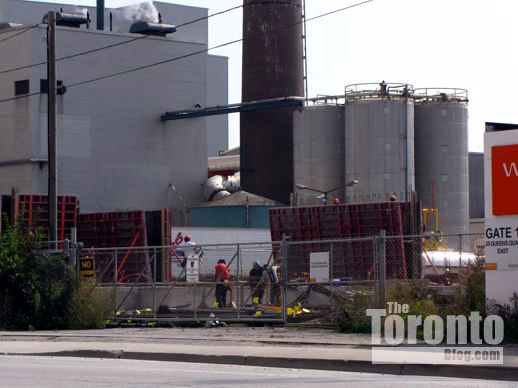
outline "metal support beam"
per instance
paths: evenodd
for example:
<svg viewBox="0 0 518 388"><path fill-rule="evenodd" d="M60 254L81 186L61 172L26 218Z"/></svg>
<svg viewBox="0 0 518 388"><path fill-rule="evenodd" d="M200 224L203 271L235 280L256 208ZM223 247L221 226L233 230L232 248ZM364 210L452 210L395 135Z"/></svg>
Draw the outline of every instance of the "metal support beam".
<svg viewBox="0 0 518 388"><path fill-rule="evenodd" d="M255 101L226 105L221 105L203 108L167 112L161 116L161 121L167 121L187 119L219 115L242 112L247 112L282 108L295 106L300 107L304 106L304 98L298 97L287 97L281 98Z"/></svg>

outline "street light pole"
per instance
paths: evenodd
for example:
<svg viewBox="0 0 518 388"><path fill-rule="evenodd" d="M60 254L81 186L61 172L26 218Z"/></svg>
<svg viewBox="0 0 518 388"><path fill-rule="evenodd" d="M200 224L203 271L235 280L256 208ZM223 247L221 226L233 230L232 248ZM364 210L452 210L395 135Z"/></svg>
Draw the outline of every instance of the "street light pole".
<svg viewBox="0 0 518 388"><path fill-rule="evenodd" d="M355 179L348 182L344 185L334 188L330 190L324 191L306 186L302 184L296 184L295 187L299 190L308 190L320 193L324 196L323 201L324 201L324 205L327 205L327 202L328 194L337 190L344 188L357 186L359 183L359 181Z"/></svg>

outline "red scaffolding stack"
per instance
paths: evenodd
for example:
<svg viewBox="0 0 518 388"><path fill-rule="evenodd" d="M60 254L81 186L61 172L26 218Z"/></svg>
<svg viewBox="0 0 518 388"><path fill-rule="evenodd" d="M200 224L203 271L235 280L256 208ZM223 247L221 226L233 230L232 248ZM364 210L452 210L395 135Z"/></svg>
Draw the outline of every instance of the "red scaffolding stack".
<svg viewBox="0 0 518 388"><path fill-rule="evenodd" d="M78 224L78 240L84 243L85 247L107 248L110 247L142 247L147 246L147 237L145 215L145 211L130 211L128 212L112 212L90 213L80 214Z"/></svg>
<svg viewBox="0 0 518 388"><path fill-rule="evenodd" d="M44 239L48 239L49 221L49 216L48 199L47 195L29 194L17 194L12 197L13 204L12 209L14 218L18 222L22 221L25 229L33 233L37 232L41 234ZM57 224L58 234L57 239L61 241L66 239L70 239L70 228L77 226L79 211L79 202L76 196L58 196L58 226Z"/></svg>
<svg viewBox="0 0 518 388"><path fill-rule="evenodd" d="M272 241L282 241L283 235L291 237L291 241L303 241L314 242L301 245L292 253L288 252L288 260L294 272L309 272L309 257L310 253L329 249L329 245L314 243L325 240L345 240L345 242L336 242L333 246L333 274L337 277L358 280L364 280L372 278L374 269L374 249L372 240L358 241L351 240L379 236L381 230L385 230L388 236L396 236L386 240L387 274L388 278L407 278L412 270L409 266L413 262L407 256L403 237L407 221L406 217L410 204L395 202L385 202L381 203L357 204L347 204L327 206L320 206L277 208L270 209L270 222Z"/></svg>
<svg viewBox="0 0 518 388"><path fill-rule="evenodd" d="M147 234L145 213L142 209L138 211L118 212L88 213L79 215L78 228L78 240L84 243L85 249L92 248L120 248L112 254L102 254L96 256L96 267L102 270L102 279L97 279L102 282L110 282L114 280L118 282L146 282L151 280L150 260L147 248Z"/></svg>

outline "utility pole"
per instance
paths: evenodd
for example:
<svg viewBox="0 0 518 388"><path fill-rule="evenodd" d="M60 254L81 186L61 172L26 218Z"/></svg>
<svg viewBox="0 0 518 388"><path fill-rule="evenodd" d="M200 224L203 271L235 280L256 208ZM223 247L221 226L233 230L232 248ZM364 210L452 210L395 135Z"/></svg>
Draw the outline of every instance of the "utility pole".
<svg viewBox="0 0 518 388"><path fill-rule="evenodd" d="M57 84L56 75L55 51L56 41L56 12L48 12L47 49L47 54L48 108L48 198L49 220L49 230L48 237L49 241L57 241L58 237L57 228L57 193L58 189L57 174L57 157L56 153L57 149L56 126L57 119L56 102L56 88ZM53 242L49 248L55 248L56 244Z"/></svg>

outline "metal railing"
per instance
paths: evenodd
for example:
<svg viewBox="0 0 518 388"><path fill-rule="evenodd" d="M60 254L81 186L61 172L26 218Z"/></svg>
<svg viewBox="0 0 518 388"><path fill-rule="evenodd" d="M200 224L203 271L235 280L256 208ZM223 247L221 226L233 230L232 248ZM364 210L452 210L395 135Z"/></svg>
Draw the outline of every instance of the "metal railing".
<svg viewBox="0 0 518 388"><path fill-rule="evenodd" d="M414 90L414 99L418 102L454 102L465 103L469 101L468 92L466 89L437 87L432 88L418 88Z"/></svg>
<svg viewBox="0 0 518 388"><path fill-rule="evenodd" d="M371 99L408 99L413 97L414 89L413 85L404 83L396 83L383 81L380 83L363 83L348 85L345 88L345 100L349 101Z"/></svg>

